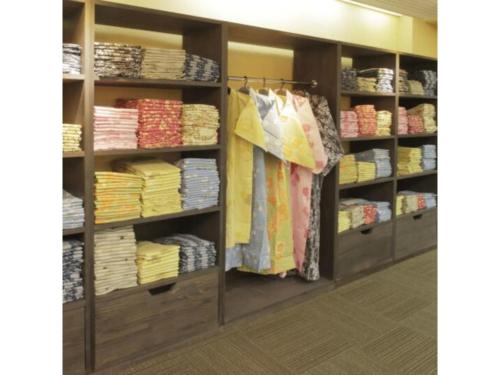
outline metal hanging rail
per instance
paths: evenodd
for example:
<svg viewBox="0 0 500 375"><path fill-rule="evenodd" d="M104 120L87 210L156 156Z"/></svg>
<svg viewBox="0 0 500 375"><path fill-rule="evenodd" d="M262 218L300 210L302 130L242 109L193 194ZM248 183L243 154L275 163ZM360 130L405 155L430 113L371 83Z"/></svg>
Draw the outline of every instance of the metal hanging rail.
<svg viewBox="0 0 500 375"><path fill-rule="evenodd" d="M237 81L244 81L246 86L247 81L262 81L266 86L266 83L281 83L282 85L287 84L304 85L309 86L313 88L317 87L318 83L316 80L306 81L300 81L280 79L261 77L239 76L227 76L228 80Z"/></svg>

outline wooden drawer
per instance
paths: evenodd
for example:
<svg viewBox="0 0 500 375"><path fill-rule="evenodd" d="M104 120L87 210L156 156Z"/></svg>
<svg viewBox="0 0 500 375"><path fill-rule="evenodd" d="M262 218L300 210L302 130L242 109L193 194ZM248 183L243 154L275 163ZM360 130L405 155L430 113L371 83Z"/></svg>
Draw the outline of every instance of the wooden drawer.
<svg viewBox="0 0 500 375"><path fill-rule="evenodd" d="M154 349L159 349L204 332L217 326L217 297L218 275L217 268L212 269L200 271L183 277L190 279L181 280L174 284L152 290L139 290L130 294L116 298L103 296L97 298L96 305L95 338L95 369L100 369L146 353Z"/></svg>
<svg viewBox="0 0 500 375"><path fill-rule="evenodd" d="M416 212L410 215L406 215L397 219L396 238L396 259L400 259L437 245L437 209L430 209L432 210L421 212L422 213Z"/></svg>
<svg viewBox="0 0 500 375"><path fill-rule="evenodd" d="M85 309L83 301L77 301L63 305L63 373L66 375L81 374L85 374L85 331L84 327L85 317Z"/></svg>
<svg viewBox="0 0 500 375"><path fill-rule="evenodd" d="M364 271L391 260L392 235L393 225L391 221L362 231L354 231L339 235L338 246L339 247L335 257L336 265L335 267L337 280Z"/></svg>

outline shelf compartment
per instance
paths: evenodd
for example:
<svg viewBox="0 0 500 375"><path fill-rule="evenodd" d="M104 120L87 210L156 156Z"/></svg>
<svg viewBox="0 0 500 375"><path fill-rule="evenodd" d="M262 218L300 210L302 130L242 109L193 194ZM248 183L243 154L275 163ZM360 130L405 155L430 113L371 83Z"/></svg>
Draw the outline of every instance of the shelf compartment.
<svg viewBox="0 0 500 375"><path fill-rule="evenodd" d="M393 222L393 220L389 220L387 221L378 223L376 222L371 224L365 225L359 226L361 227L354 228L341 232L337 233L339 237L350 234L351 233L358 232L362 232L373 228Z"/></svg>
<svg viewBox="0 0 500 375"><path fill-rule="evenodd" d="M430 208L402 215L397 217L396 234L396 247L395 256L397 260L413 255L437 245L437 208Z"/></svg>
<svg viewBox="0 0 500 375"><path fill-rule="evenodd" d="M401 176L397 176L397 181L402 180L416 178L433 175L437 175L437 170L428 170L430 171L425 171L420 173L408 175Z"/></svg>
<svg viewBox="0 0 500 375"><path fill-rule="evenodd" d="M79 374L85 374L85 300L81 300L64 304L63 305L63 369L64 373Z"/></svg>
<svg viewBox="0 0 500 375"><path fill-rule="evenodd" d="M132 155L136 156L152 154L165 153L186 152L211 151L220 149L220 145L208 145L204 146L184 146L163 148L145 149L132 149L110 150L102 150L94 152L95 156L111 156Z"/></svg>
<svg viewBox="0 0 500 375"><path fill-rule="evenodd" d="M142 79L111 78L96 78L94 82L96 86L121 87L157 88L173 89L192 88L221 88L221 82L194 81L186 80L164 80Z"/></svg>
<svg viewBox="0 0 500 375"><path fill-rule="evenodd" d="M350 189L365 186L375 185L393 181L395 177L384 177L386 178L381 178L373 180L361 182L360 183L344 184L340 184L339 187L340 190Z"/></svg>
<svg viewBox="0 0 500 375"><path fill-rule="evenodd" d="M95 370L113 366L126 359L137 357L149 353L154 350L167 347L200 333L209 331L217 327L217 319L218 269L214 268L207 272L202 272L195 277L185 278L179 277L176 283L153 289L139 289L128 295L108 300L97 299L95 310Z"/></svg>
<svg viewBox="0 0 500 375"><path fill-rule="evenodd" d="M341 138L342 143L343 142L351 142L370 141L375 141L392 139L396 138L392 135L388 135L390 136L363 136L359 137Z"/></svg>

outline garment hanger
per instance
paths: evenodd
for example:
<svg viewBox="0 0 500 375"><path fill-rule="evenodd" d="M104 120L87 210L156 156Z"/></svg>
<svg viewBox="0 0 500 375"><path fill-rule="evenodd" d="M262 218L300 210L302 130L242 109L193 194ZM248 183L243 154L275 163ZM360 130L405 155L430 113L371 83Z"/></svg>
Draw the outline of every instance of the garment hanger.
<svg viewBox="0 0 500 375"><path fill-rule="evenodd" d="M266 86L266 79L267 78L263 77L263 86L259 91L259 93L263 95L267 95L269 94L269 90Z"/></svg>
<svg viewBox="0 0 500 375"><path fill-rule="evenodd" d="M279 89L276 90L276 94L279 95L286 95L286 90L284 88L285 83L284 79L281 79L281 81Z"/></svg>
<svg viewBox="0 0 500 375"><path fill-rule="evenodd" d="M248 77L246 76L244 76L244 84L239 90L239 92L249 95L250 93L250 91L248 87Z"/></svg>

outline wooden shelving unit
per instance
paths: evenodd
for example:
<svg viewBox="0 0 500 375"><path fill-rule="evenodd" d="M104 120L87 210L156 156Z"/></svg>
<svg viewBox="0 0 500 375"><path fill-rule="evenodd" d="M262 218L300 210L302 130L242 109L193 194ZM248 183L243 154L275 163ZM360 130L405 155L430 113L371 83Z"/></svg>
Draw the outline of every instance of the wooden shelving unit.
<svg viewBox="0 0 500 375"><path fill-rule="evenodd" d="M107 371L111 368L204 333L247 315L274 308L283 302L323 288L334 288L336 281L343 281L436 246L436 208L395 217L395 197L399 190L437 191L437 170L413 176L396 177L397 145L437 144L437 134L397 136L398 105L410 106L427 102L437 104L437 97L420 97L398 94L397 71L400 66L410 70L415 67L436 67L437 63L432 59L325 39L96 0L63 0L63 40L82 45L82 75L63 76L63 121L83 124L83 152L63 154L63 187L84 199L85 227L63 232L63 238L74 236L85 241L85 299L64 305L64 372L74 374ZM393 133L389 136L342 139L348 152L357 152L377 147L390 149L394 176L356 184L338 185L338 167L325 178L322 191L321 218L320 281L306 282L296 277L278 278L225 270L226 113L228 45L229 41L293 50L293 79L303 81L318 80L318 86L310 91L326 97L337 125L343 105L375 104L377 110L386 109L393 113ZM171 161L190 156L216 158L221 178L219 206L158 216L105 224L94 224L93 188L95 171L109 169L112 161L119 158L133 158L155 156ZM93 151L93 105L110 105L110 90L121 96L147 97L152 90L167 98L173 93L187 103L213 104L220 110L221 124L218 144L211 146L189 146L155 149ZM93 283L94 235L97 231L131 224L139 241L181 232L194 234L215 242L218 258L216 267L95 297ZM99 31L101 25L171 34L182 36L182 46L186 51L217 60L221 67L221 81L215 82L97 78L93 72L93 43L103 38ZM338 201L348 196L391 201L394 216L387 222L364 226L337 234ZM384 94L341 91L340 81L342 58L351 58L354 67L388 67L395 70L395 93Z"/></svg>

